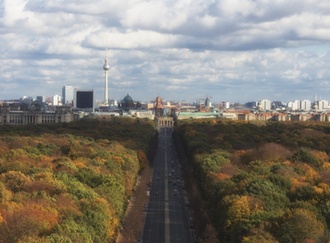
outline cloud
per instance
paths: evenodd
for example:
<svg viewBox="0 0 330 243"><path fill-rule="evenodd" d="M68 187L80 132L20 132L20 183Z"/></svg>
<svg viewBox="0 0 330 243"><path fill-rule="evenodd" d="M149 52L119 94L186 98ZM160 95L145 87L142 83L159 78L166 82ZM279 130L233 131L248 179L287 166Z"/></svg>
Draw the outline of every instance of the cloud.
<svg viewBox="0 0 330 243"><path fill-rule="evenodd" d="M227 100L232 101L247 101L259 99L306 99L320 94L325 99L329 93L330 72L328 68L329 59L330 23L330 6L326 0L244 0L205 1L201 0L164 1L152 0L100 0L96 2L84 0L59 0L55 1L31 0L2 0L0 4L0 74L1 86L0 99L18 98L22 96L51 95L60 94L62 86L70 85L82 88L94 88L99 99L103 100L104 73L102 68L106 47L111 68L109 72L109 98L120 99L128 93L137 100L149 99L158 95L168 100L193 100L199 97L209 95L215 101Z"/></svg>

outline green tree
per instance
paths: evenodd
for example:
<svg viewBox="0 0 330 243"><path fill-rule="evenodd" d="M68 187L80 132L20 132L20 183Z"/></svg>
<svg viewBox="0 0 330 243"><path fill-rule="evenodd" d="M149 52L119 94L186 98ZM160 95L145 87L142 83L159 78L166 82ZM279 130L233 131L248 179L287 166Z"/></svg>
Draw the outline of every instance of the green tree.
<svg viewBox="0 0 330 243"><path fill-rule="evenodd" d="M292 160L295 162L299 162L298 161L309 164L313 166L321 166L322 164L322 162L313 155L308 149L302 148L299 151L292 156Z"/></svg>

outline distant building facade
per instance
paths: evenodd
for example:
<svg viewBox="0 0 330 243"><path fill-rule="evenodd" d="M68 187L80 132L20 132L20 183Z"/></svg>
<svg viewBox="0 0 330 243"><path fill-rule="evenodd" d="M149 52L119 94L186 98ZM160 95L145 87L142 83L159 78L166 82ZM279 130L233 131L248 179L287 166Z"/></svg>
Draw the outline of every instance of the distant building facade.
<svg viewBox="0 0 330 243"><path fill-rule="evenodd" d="M33 101L27 110L21 110L20 106L12 106L4 104L4 105L0 107L0 125L16 125L39 124L48 124L53 123L72 122L78 120L78 116L72 112L72 107L59 106L55 107L55 110L51 112L46 111L44 104L38 101Z"/></svg>
<svg viewBox="0 0 330 243"><path fill-rule="evenodd" d="M51 105L56 106L62 105L62 101L60 100L62 100L61 96L57 95L53 95L55 96L52 96L52 100Z"/></svg>
<svg viewBox="0 0 330 243"><path fill-rule="evenodd" d="M123 110L126 111L137 109L141 109L141 103L139 102L134 101L132 97L128 94L123 98L123 101L122 99L120 103L119 101L118 108Z"/></svg>
<svg viewBox="0 0 330 243"><path fill-rule="evenodd" d="M258 109L260 110L267 111L271 110L271 101L269 100L267 100L263 99L265 100L260 100L258 103Z"/></svg>
<svg viewBox="0 0 330 243"><path fill-rule="evenodd" d="M75 90L74 108L78 109L83 110L93 111L95 107L95 101L94 94L94 90Z"/></svg>
<svg viewBox="0 0 330 243"><path fill-rule="evenodd" d="M311 101L307 100L303 100L299 103L301 104L300 107L302 111L310 111L311 109Z"/></svg>
<svg viewBox="0 0 330 243"><path fill-rule="evenodd" d="M164 108L165 108L163 104L162 98L158 96L156 98L154 107L155 111L155 115L156 117L160 117L164 115Z"/></svg>
<svg viewBox="0 0 330 243"><path fill-rule="evenodd" d="M322 110L321 111L329 109L329 102L325 100L321 100L317 102L318 104L318 110Z"/></svg>
<svg viewBox="0 0 330 243"><path fill-rule="evenodd" d="M293 101L288 103L288 108L291 110L296 111L301 110L301 102L299 100L295 100Z"/></svg>
<svg viewBox="0 0 330 243"><path fill-rule="evenodd" d="M47 101L45 96L37 96L36 99L38 102L45 103Z"/></svg>
<svg viewBox="0 0 330 243"><path fill-rule="evenodd" d="M75 90L73 86L63 86L62 91L62 105L69 105L73 106L74 96L74 92Z"/></svg>

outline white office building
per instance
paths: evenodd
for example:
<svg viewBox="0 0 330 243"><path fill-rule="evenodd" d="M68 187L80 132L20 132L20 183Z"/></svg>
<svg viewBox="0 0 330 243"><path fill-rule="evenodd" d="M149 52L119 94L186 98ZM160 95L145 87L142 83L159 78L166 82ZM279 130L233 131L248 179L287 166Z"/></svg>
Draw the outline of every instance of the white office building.
<svg viewBox="0 0 330 243"><path fill-rule="evenodd" d="M267 111L271 110L271 101L269 100L260 100L258 103L258 109L260 110Z"/></svg>
<svg viewBox="0 0 330 243"><path fill-rule="evenodd" d="M62 99L61 96L57 95L54 95L52 98L52 102L50 103L54 106L57 106L62 105L61 100Z"/></svg>
<svg viewBox="0 0 330 243"><path fill-rule="evenodd" d="M301 102L299 100L295 100L293 101L288 103L288 106L291 110L296 111L301 110Z"/></svg>
<svg viewBox="0 0 330 243"><path fill-rule="evenodd" d="M307 100L302 100L300 103L300 109L304 111L310 111L311 109L311 101Z"/></svg>
<svg viewBox="0 0 330 243"><path fill-rule="evenodd" d="M230 102L226 101L222 102L222 107L225 109L229 109L230 107Z"/></svg>
<svg viewBox="0 0 330 243"><path fill-rule="evenodd" d="M72 86L63 86L62 91L62 104L65 105L71 105L72 107L73 103L75 91L75 88Z"/></svg>
<svg viewBox="0 0 330 243"><path fill-rule="evenodd" d="M325 100L321 100L317 102L318 104L318 109L322 111L325 110L329 109L329 102Z"/></svg>

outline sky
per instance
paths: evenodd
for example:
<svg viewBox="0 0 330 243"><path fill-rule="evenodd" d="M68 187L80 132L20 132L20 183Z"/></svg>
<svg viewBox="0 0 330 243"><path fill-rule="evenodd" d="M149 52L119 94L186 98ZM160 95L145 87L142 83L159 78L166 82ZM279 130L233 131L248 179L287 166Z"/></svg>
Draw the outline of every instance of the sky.
<svg viewBox="0 0 330 243"><path fill-rule="evenodd" d="M97 99L104 100L104 59L107 55L111 67L109 71L109 99L122 100L128 93L135 101L150 101L159 96L165 100L190 102L209 97L213 103L224 101L241 103L266 99L273 101L313 100L318 99L330 100L330 3L326 0L119 0L0 0L0 99L15 99L25 96L46 96L61 95L62 86L73 86L79 89L93 89Z"/></svg>

